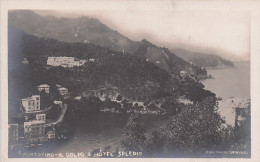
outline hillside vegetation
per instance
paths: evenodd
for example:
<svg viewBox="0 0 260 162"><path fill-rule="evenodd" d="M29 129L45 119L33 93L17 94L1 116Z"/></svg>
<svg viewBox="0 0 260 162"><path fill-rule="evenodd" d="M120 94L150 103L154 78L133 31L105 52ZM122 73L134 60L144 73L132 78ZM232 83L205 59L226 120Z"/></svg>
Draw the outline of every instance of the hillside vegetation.
<svg viewBox="0 0 260 162"><path fill-rule="evenodd" d="M52 16L43 16L39 15L32 11L26 10L17 10L9 12L9 24L26 33L37 37L54 39L63 42L73 43L66 46L74 46L74 48L70 47L72 54L83 55L81 48L87 49L87 46L81 47L83 43L87 44L88 43L101 46L114 51L136 55L147 59L151 62L155 63L155 65L166 70L168 72L172 74L176 74L180 72L180 70L186 69L190 74L195 75L201 75L206 76L207 74L206 70L191 64L177 56L166 48L162 47L159 47L144 39L144 40L140 42L131 40L127 37L114 30L111 29L97 19L88 17L68 18L59 18ZM68 49L64 49L56 48L60 50L53 53L58 53L66 51ZM88 52L92 52L92 50L88 50ZM98 51L103 53L105 51Z"/></svg>

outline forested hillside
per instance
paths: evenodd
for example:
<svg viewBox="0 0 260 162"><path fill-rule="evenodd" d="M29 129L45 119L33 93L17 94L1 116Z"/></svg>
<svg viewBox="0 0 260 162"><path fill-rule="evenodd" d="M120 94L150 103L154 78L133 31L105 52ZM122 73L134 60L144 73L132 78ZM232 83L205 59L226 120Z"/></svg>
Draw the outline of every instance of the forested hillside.
<svg viewBox="0 0 260 162"><path fill-rule="evenodd" d="M94 51L100 53L107 53L102 49L106 50L108 49L115 51L136 55L147 59L152 62L157 66L164 69L172 74L177 74L184 69L194 76L199 75L206 76L207 74L206 70L191 64L177 56L164 47L159 47L144 39L144 40L140 42L131 40L129 38L110 28L97 19L88 17L68 18L59 18L52 16L42 16L32 11L26 10L9 11L9 24L14 26L24 32L31 35L42 38L48 38L58 40L58 41L71 43L64 48L46 46L46 44L38 48L39 49L44 50L44 48L52 48L53 55L66 52L68 50L69 55L83 55L82 51L91 53L93 50L92 47L88 47L86 44L90 43L93 45L97 45L105 48L99 49L102 51ZM56 42L55 46L59 46ZM81 45L85 44L84 47ZM56 51L53 49L56 48Z"/></svg>
<svg viewBox="0 0 260 162"><path fill-rule="evenodd" d="M46 83L51 85L60 84L68 88L75 95L80 95L84 92L101 88L113 88L120 94L130 99L136 100L147 101L171 95L184 95L195 101L200 100L208 95L213 94L203 89L203 85L195 80L191 79L182 80L179 74L171 75L165 70L159 67L143 58L110 50L106 48L86 43L70 43L60 42L52 39L40 38L28 35L26 35L22 42L23 52L30 63L29 64L29 78L33 85L37 85L42 83ZM72 56L81 59L95 59L95 62L88 62L82 67L67 68L59 67L51 67L46 65L47 59L50 56ZM16 82L22 82L23 79L16 79ZM20 73L16 71L15 73Z"/></svg>

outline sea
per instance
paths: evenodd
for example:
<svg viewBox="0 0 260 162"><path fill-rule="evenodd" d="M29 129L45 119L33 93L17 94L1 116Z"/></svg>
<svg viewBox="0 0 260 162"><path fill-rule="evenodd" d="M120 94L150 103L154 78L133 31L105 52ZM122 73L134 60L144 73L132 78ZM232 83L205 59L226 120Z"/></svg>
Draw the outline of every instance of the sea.
<svg viewBox="0 0 260 162"><path fill-rule="evenodd" d="M205 89L209 90L215 93L217 97L225 98L236 97L250 98L250 63L248 62L241 62L239 63L235 63L233 68L217 69L209 69L207 70L208 74L212 76L215 79L208 79L201 81L205 87Z"/></svg>

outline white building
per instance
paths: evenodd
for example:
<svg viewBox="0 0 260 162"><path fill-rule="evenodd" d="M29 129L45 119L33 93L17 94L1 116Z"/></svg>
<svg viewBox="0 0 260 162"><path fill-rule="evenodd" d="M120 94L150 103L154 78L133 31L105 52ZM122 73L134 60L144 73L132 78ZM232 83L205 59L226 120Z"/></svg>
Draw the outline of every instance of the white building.
<svg viewBox="0 0 260 162"><path fill-rule="evenodd" d="M38 95L32 95L32 96L21 100L23 108L24 108L25 112L29 112L38 111L40 110L40 96Z"/></svg>
<svg viewBox="0 0 260 162"><path fill-rule="evenodd" d="M78 96L74 97L74 100L81 100L82 97L81 96Z"/></svg>
<svg viewBox="0 0 260 162"><path fill-rule="evenodd" d="M61 95L67 95L68 93L68 89L58 84L56 84L57 89Z"/></svg>
<svg viewBox="0 0 260 162"><path fill-rule="evenodd" d="M54 139L55 137L55 129L53 128L49 130L48 129L46 136L47 134L47 138L50 139Z"/></svg>
<svg viewBox="0 0 260 162"><path fill-rule="evenodd" d="M46 114L37 114L36 116L36 120L39 121L45 121L46 119Z"/></svg>
<svg viewBox="0 0 260 162"><path fill-rule="evenodd" d="M84 63L88 61L84 60L80 60L76 58L72 57L48 57L47 64L47 65L56 66L61 66L67 68L71 68L75 66L80 66L84 65Z"/></svg>
<svg viewBox="0 0 260 162"><path fill-rule="evenodd" d="M89 58L89 62L95 62L95 59L91 58L90 60Z"/></svg>
<svg viewBox="0 0 260 162"><path fill-rule="evenodd" d="M24 122L24 137L27 143L37 143L41 142L45 140L45 119L43 120L39 120L40 119L36 120L33 120L28 122Z"/></svg>
<svg viewBox="0 0 260 162"><path fill-rule="evenodd" d="M53 100L55 101L53 103L57 105L63 104L62 103L62 101Z"/></svg>
<svg viewBox="0 0 260 162"><path fill-rule="evenodd" d="M47 84L40 84L42 85L38 85L37 88L39 92L44 91L46 92L44 93L49 93L50 86Z"/></svg>
<svg viewBox="0 0 260 162"><path fill-rule="evenodd" d="M180 72L180 76L184 77L188 75L188 72L184 70L183 70L181 71Z"/></svg>
<svg viewBox="0 0 260 162"><path fill-rule="evenodd" d="M64 87L59 87L58 90L61 95L63 95L63 96L68 94L68 89Z"/></svg>

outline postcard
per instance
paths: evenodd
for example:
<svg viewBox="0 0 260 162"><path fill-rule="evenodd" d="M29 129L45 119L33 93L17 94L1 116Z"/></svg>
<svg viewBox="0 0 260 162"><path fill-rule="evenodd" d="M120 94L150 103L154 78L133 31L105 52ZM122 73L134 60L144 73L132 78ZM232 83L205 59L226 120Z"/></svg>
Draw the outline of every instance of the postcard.
<svg viewBox="0 0 260 162"><path fill-rule="evenodd" d="M259 1L172 1L168 0L158 1L69 1L61 0L52 2L44 1L2 1L1 14L1 161L46 160L54 161L68 158L74 161L83 160L147 160L151 158L156 161L164 159L174 161L213 161L217 160L242 161L260 161L259 150L259 86L259 26Z"/></svg>

